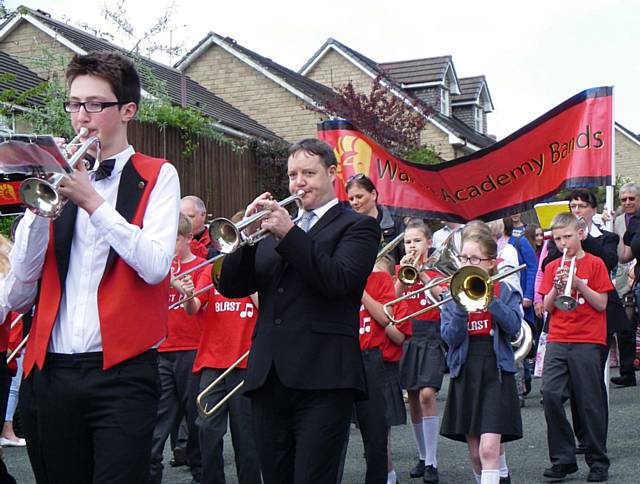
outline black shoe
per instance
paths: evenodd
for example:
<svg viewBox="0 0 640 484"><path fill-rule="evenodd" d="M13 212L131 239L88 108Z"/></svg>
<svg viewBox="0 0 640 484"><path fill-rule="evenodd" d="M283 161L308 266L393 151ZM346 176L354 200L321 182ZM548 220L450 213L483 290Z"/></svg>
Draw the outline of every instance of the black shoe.
<svg viewBox="0 0 640 484"><path fill-rule="evenodd" d="M576 446L575 453L578 454L585 454L585 447L583 443L577 443Z"/></svg>
<svg viewBox="0 0 640 484"><path fill-rule="evenodd" d="M565 478L568 474L572 474L578 471L578 467L576 463L571 464L555 464L551 467L544 470L544 477L555 479L561 479Z"/></svg>
<svg viewBox="0 0 640 484"><path fill-rule="evenodd" d="M179 448L174 448L173 451L173 457L169 463L171 467L178 467L187 465L186 453L185 449Z"/></svg>
<svg viewBox="0 0 640 484"><path fill-rule="evenodd" d="M431 465L425 467L423 479L424 484L425 483L438 483L439 481L438 473L437 468Z"/></svg>
<svg viewBox="0 0 640 484"><path fill-rule="evenodd" d="M412 478L416 478L421 477L424 475L425 471L425 464L424 460L420 459L417 463L415 467L410 471L410 477Z"/></svg>
<svg viewBox="0 0 640 484"><path fill-rule="evenodd" d="M506 477L500 477L499 484L511 484L511 481L509 473Z"/></svg>
<svg viewBox="0 0 640 484"><path fill-rule="evenodd" d="M587 481L590 482L603 482L608 480L608 470L606 469L591 469L587 477Z"/></svg>
<svg viewBox="0 0 640 484"><path fill-rule="evenodd" d="M610 381L614 384L619 386L626 387L636 386L636 380L635 375L631 375L633 376L624 376L612 377Z"/></svg>

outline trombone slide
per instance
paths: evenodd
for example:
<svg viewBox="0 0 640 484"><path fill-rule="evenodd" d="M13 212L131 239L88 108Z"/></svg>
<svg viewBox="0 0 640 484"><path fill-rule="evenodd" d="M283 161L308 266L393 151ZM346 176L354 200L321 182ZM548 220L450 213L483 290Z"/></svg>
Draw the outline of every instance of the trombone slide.
<svg viewBox="0 0 640 484"><path fill-rule="evenodd" d="M244 384L244 380L239 383L217 403L210 409L207 408L207 404L204 400L212 390L218 386L226 377L226 376L245 360L249 355L251 351L247 351L198 395L196 402L199 414L204 418L206 418L212 415L227 402L227 400L240 390Z"/></svg>

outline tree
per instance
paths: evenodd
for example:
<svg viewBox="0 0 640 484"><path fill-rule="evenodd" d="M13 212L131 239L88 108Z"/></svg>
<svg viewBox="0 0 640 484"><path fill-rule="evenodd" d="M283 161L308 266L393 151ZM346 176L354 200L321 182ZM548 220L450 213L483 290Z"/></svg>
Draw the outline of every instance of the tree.
<svg viewBox="0 0 640 484"><path fill-rule="evenodd" d="M351 81L345 85L336 89L336 96L331 99L327 99L321 107L312 108L319 112L351 121L363 132L388 149L402 157L412 153L416 154L418 158L430 158L423 156L425 147L420 147L420 134L428 122L427 118L432 112L432 108L417 100L409 102L395 95L385 83L384 76L380 75L374 79L370 93L366 94L358 92ZM435 153L435 158L439 159L438 155L430 148L425 148Z"/></svg>

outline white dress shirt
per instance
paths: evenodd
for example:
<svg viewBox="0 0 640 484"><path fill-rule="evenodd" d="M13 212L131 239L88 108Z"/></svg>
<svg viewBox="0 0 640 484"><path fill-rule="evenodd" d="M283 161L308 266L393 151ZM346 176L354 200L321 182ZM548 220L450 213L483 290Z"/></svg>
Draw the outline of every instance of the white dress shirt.
<svg viewBox="0 0 640 484"><path fill-rule="evenodd" d="M333 198L333 199L321 206L312 210L309 210L309 212L313 212L315 216L311 218L308 229L309 231L317 223L322 216L328 212L331 208L339 203L339 201L337 198ZM299 217L305 211L301 209L298 213ZM297 223L299 227L301 223L300 219Z"/></svg>
<svg viewBox="0 0 640 484"><path fill-rule="evenodd" d="M169 271L175 248L180 202L180 191L177 173L172 164L166 163L162 166L155 186L151 192L141 228L126 221L115 209L120 178L124 166L135 152L131 146L115 156L115 164L111 177L96 181L94 173L90 174L93 186L105 201L90 217L85 210L78 208L71 247L69 265L59 310L48 347L49 352L69 354L102 351L102 345L97 300L98 287L103 276L109 251L112 247L121 258L147 283L156 284L162 281ZM6 293L9 306L15 309L24 310L33 304L37 290L37 283L41 276L49 235L50 220L36 215L28 209L16 232L16 241L10 257L12 268L7 279ZM144 304L144 301L128 301L132 304ZM126 302L119 302L125 312Z"/></svg>

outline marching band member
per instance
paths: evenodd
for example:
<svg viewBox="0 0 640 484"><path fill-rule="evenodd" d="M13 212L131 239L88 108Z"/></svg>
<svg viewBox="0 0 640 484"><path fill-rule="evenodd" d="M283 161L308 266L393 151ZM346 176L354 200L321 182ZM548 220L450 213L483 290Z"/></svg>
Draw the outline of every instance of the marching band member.
<svg viewBox="0 0 640 484"><path fill-rule="evenodd" d="M252 335L258 315L258 302L256 293L240 299L227 299L213 287L185 303L186 312L201 318L203 329L193 369L194 373L199 374L199 392L203 391L250 348ZM225 484L223 450L223 440L229 422L235 456L236 467L239 484L261 484L260 471L255 441L251 425L251 408L249 400L240 395L233 395L220 410L208 417L198 416L197 420L200 448L203 455L202 484ZM207 408L213 407L246 378L246 359L241 362L205 400ZM195 287L187 287L199 292L212 284L211 270L206 270L199 275ZM241 211L231 221L238 222L242 217Z"/></svg>
<svg viewBox="0 0 640 484"><path fill-rule="evenodd" d="M476 481L483 484L497 484L501 482L500 471L501 443L522 438L522 427L518 397L514 375L516 370L511 340L520 330L522 317L521 294L508 284L502 282L494 286L494 297L486 311L468 313L452 302L442 306L442 338L449 346L447 360L450 370L450 384L440 434L450 439L467 442L471 461ZM492 275L497 265L497 243L487 230L477 230L471 233L463 233L460 259L463 265L477 265ZM510 482L509 476L503 478L503 482Z"/></svg>
<svg viewBox="0 0 640 484"><path fill-rule="evenodd" d="M25 378L21 387L20 406L31 464L38 483L143 483L148 478L152 438L157 412L159 388L156 347L166 335L168 276L175 246L179 209L179 182L175 168L168 162L135 152L127 140L127 126L136 114L140 99L140 80L132 62L113 52L97 52L73 57L66 71L70 98L64 104L76 132L83 128L100 139L103 161L96 171L88 174L83 163L61 183L58 193L69 201L55 222L27 211L16 232L7 297L10 306L22 312L36 303L36 311L23 363Z"/></svg>
<svg viewBox="0 0 640 484"><path fill-rule="evenodd" d="M555 259L546 266L540 292L544 297L544 309L550 313L549 330L544 362L543 397L550 459L552 466L544 471L545 478L561 479L577 471L574 434L566 417L563 405L571 388L575 389L571 394L579 419L586 460L590 468L587 480L591 482L599 482L608 480L609 459L606 453L606 440L608 417L606 400L603 396L604 376L602 365L602 356L607 337L606 313L608 293L613 287L607 268L601 259L582 249L581 242L585 238L584 230L575 215L564 212L554 216L551 229L554 241L558 248L566 251L566 260L573 259L575 268L574 274L569 275L571 269L559 266L565 259ZM557 297L564 294L567 284L571 284L570 290L576 301L576 309L569 311L561 311L554 305Z"/></svg>
<svg viewBox="0 0 640 484"><path fill-rule="evenodd" d="M439 419L436 402L436 396L442 384L445 364L444 351L440 334L439 311L435 309L415 318L412 322L412 337L405 345L403 355L399 365L401 386L408 391L410 413L413 431L419 453L419 461L410 473L411 477L423 477L424 482L438 482L437 458L436 460ZM431 245L431 231L422 220L412 219L407 225L404 238L405 254L397 269L404 265L412 265L418 269L419 280L414 285L406 285L396 276L396 294L400 296L416 290L429 283L434 276L439 276L437 272L422 269ZM408 311L412 313L430 304L431 298L437 299L442 291L441 287L435 286L428 295L425 291L406 301Z"/></svg>
<svg viewBox="0 0 640 484"><path fill-rule="evenodd" d="M307 139L290 146L288 164L289 189L292 194L302 191L302 216L296 227L287 211L265 193L256 198L247 208L245 215L268 209L271 214L244 229L250 235L262 227L272 235L251 246L245 245L225 257L219 288L220 293L229 298L245 297L257 291L260 299L260 309L246 374L246 394L251 398L253 421L264 484L335 483L337 478L341 452L349 424L354 400L365 396L366 386L358 341L358 310L363 290L374 263L381 235L379 226L373 218L358 214L338 203L334 190L337 162L330 145L315 139Z"/></svg>
<svg viewBox="0 0 640 484"><path fill-rule="evenodd" d="M167 337L158 348L158 368L161 387L157 421L153 436L149 484L160 484L162 480L163 467L162 463L165 444L173 425L184 415L189 431L186 449L188 461L194 480L199 482L201 471L201 460L195 423L197 414L195 400L199 381L192 371L201 333L200 319L189 316L182 305L171 310L169 314ZM181 278L181 274L202 263L204 259L196 256L189 250L193 235L191 223L188 217L180 213L174 262L172 264L168 305L172 305L182 298L189 295L190 283L205 267Z"/></svg>

